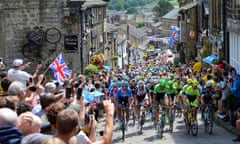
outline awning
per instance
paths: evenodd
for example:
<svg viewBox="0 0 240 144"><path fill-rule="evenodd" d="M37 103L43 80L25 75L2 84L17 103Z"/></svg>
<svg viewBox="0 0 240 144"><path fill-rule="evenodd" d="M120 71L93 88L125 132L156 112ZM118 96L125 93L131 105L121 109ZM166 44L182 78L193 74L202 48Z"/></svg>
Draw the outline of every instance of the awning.
<svg viewBox="0 0 240 144"><path fill-rule="evenodd" d="M212 64L213 60L218 60L219 59L217 55L213 54L209 56L204 58L203 61L204 62L208 64Z"/></svg>

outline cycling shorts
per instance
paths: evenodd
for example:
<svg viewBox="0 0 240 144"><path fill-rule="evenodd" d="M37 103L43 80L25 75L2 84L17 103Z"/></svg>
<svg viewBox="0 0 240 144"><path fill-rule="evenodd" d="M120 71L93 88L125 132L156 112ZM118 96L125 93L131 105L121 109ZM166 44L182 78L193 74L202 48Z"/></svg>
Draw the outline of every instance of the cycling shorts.
<svg viewBox="0 0 240 144"><path fill-rule="evenodd" d="M119 98L118 98L117 102L117 106L120 107L124 106L123 105L124 103L125 109L128 109L129 107L129 97L121 97Z"/></svg>

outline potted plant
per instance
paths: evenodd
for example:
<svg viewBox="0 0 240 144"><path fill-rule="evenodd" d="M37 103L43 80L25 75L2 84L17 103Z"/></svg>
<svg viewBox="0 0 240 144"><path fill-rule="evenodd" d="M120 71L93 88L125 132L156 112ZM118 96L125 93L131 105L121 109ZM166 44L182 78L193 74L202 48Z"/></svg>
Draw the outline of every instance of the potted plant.
<svg viewBox="0 0 240 144"><path fill-rule="evenodd" d="M84 75L91 76L97 74L98 74L99 70L97 66L92 64L89 64L89 65L85 67L83 71Z"/></svg>
<svg viewBox="0 0 240 144"><path fill-rule="evenodd" d="M118 60L118 56L112 56L112 60L117 61Z"/></svg>
<svg viewBox="0 0 240 144"><path fill-rule="evenodd" d="M104 63L104 58L103 54L96 54L92 56L91 55L90 62L90 63L97 66L102 67Z"/></svg>

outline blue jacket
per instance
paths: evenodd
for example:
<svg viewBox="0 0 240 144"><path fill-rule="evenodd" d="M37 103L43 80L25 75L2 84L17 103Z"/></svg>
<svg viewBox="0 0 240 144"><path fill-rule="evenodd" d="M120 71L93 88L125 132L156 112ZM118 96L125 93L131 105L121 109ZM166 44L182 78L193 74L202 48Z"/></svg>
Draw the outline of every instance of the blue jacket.
<svg viewBox="0 0 240 144"><path fill-rule="evenodd" d="M237 99L240 99L240 75L237 76L237 77L233 79L233 84L231 88L230 86L230 90L234 95Z"/></svg>
<svg viewBox="0 0 240 144"><path fill-rule="evenodd" d="M22 133L15 127L7 126L2 126L4 127L0 127L0 144L21 144L21 141L23 137Z"/></svg>

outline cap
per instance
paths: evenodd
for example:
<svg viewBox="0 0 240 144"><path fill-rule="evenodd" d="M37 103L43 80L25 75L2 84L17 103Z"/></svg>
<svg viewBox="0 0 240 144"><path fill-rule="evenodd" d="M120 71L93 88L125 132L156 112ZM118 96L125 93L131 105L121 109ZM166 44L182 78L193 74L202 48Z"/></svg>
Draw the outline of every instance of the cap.
<svg viewBox="0 0 240 144"><path fill-rule="evenodd" d="M23 64L23 60L21 59L15 59L13 62L13 66L16 66L17 67Z"/></svg>
<svg viewBox="0 0 240 144"><path fill-rule="evenodd" d="M223 64L218 64L217 68L219 69L223 69L224 68Z"/></svg>

